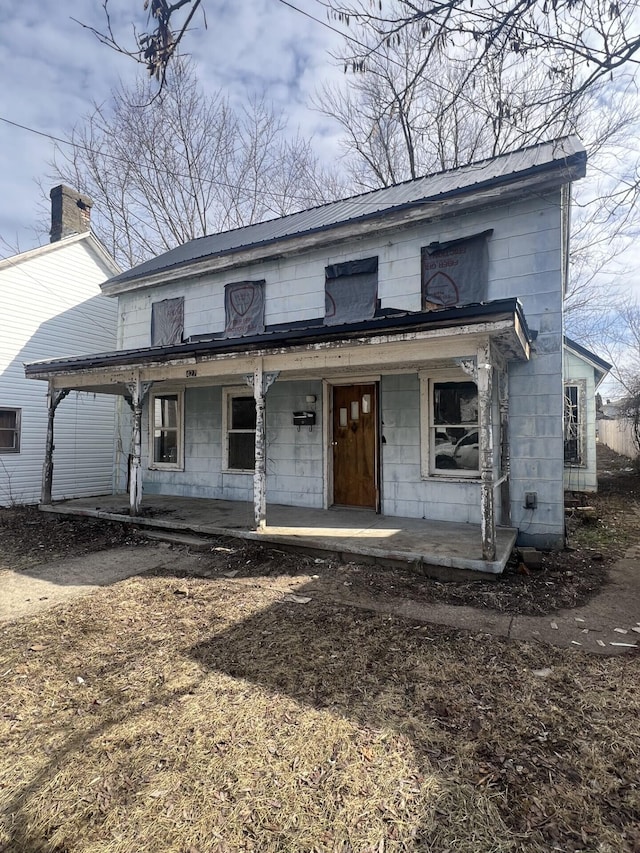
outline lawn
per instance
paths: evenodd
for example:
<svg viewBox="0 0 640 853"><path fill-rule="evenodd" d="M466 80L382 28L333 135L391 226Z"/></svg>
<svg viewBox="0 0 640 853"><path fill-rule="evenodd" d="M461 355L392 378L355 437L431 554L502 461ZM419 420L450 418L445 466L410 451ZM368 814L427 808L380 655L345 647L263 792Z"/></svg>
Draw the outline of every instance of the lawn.
<svg viewBox="0 0 640 853"><path fill-rule="evenodd" d="M343 606L305 600L305 577L271 576L213 577L142 576L2 629L0 676L0 850L15 853L215 853L225 851L379 853L394 851L477 853L512 851L637 851L640 846L638 657L605 658L442 629Z"/></svg>

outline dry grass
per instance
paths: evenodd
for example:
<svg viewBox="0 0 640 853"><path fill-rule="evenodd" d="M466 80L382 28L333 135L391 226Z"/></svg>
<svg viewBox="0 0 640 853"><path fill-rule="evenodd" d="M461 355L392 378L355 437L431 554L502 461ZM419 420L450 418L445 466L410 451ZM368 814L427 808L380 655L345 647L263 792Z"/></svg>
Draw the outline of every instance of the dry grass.
<svg viewBox="0 0 640 853"><path fill-rule="evenodd" d="M276 576L266 581L161 577L138 577L37 618L20 621L3 629L0 662L0 849L14 853L214 853L218 851L381 853L392 851L479 853L550 850L616 852L640 850L638 657L608 659L453 632L339 606L286 600L302 579ZM546 678L532 672L550 666Z"/></svg>

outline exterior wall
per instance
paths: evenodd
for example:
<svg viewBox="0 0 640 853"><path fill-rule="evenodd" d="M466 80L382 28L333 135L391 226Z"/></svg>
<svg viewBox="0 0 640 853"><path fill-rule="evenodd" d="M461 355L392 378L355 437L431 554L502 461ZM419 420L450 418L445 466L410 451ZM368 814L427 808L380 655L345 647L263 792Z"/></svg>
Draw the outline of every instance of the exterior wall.
<svg viewBox="0 0 640 853"><path fill-rule="evenodd" d="M586 384L585 438L584 443L583 465L579 466L575 465L564 467L564 486L565 490L593 492L597 491L596 434L595 380L593 367L570 351L564 349L564 382L569 383L575 380L584 380Z"/></svg>
<svg viewBox="0 0 640 853"><path fill-rule="evenodd" d="M530 329L538 333L531 362L509 364L512 525L520 528L520 541L545 547L562 546L564 534L563 479L562 288L561 201L560 190L545 197L533 194L527 199L433 223L414 224L390 234L367 236L345 245L311 250L293 256L202 276L193 280L120 295L121 347L128 348L150 346L151 302L184 295L185 336L224 331L224 284L247 279L266 279L265 323L285 323L324 316L324 268L329 264L376 255L379 260L378 294L382 308L421 309L420 248L434 241L446 241L493 228L489 244L489 273L487 300L520 297ZM443 479L420 479L418 376L383 376L381 391L384 432L382 486L383 511L388 514L479 522L479 483L475 482L452 483ZM275 418L279 381L268 394L268 442L273 429L277 438L270 448L279 467L268 464L268 498L284 503L318 505L322 439L319 427L313 434L314 458L305 460L313 469L313 475L301 477L288 473L292 465L302 467L302 460L285 459L290 445L285 423ZM248 500L252 491L249 476L243 484L238 475L217 475L212 456L209 473L214 481L211 494ZM202 467L175 478L173 486L191 494L200 493ZM537 509L524 510L524 492L537 492ZM158 472L147 472L147 488L157 488Z"/></svg>
<svg viewBox="0 0 640 853"><path fill-rule="evenodd" d="M267 455L267 502L319 508L323 506L322 387L320 381L289 382L277 380L267 394L266 415ZM144 489L147 494L163 494L243 501L248 503L248 524L253 521L253 477L250 473L223 473L222 394L222 386L187 388L185 394L185 471L152 470L148 468L149 454L149 436L148 421L145 416L143 436ZM305 397L312 394L316 396L317 425L310 432L308 428L299 429L292 425L292 411L308 408Z"/></svg>
<svg viewBox="0 0 640 853"><path fill-rule="evenodd" d="M37 502L40 498L47 420L47 383L24 379L24 362L109 350L115 347L117 312L116 301L100 296L99 284L112 273L81 240L66 244L63 240L50 250L12 263L4 262L0 271L0 316L2 320L0 340L0 405L22 409L20 453L0 453L0 505ZM55 499L112 492L113 457L114 397L74 392L61 402L56 412L53 493Z"/></svg>

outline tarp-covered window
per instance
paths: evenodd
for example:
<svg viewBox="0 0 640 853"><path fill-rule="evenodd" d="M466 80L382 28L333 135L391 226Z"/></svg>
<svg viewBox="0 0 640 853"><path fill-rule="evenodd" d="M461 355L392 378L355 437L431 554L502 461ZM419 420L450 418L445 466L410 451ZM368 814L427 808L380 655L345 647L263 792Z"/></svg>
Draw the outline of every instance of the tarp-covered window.
<svg viewBox="0 0 640 853"><path fill-rule="evenodd" d="M433 243L421 249L422 277L422 310L433 310L477 303L487 300L488 256L487 237L492 233L490 230L469 238L441 243Z"/></svg>
<svg viewBox="0 0 640 853"><path fill-rule="evenodd" d="M373 257L328 266L325 270L325 325L335 325L372 319L375 313L377 302L378 268L378 257Z"/></svg>
<svg viewBox="0 0 640 853"><path fill-rule="evenodd" d="M184 319L184 297L179 297L152 303L151 336L151 346L167 346L181 343L183 339Z"/></svg>
<svg viewBox="0 0 640 853"><path fill-rule="evenodd" d="M259 281L246 281L229 284L225 286L225 334L229 337L237 337L262 334L265 328L264 321L265 299L264 294L265 280Z"/></svg>

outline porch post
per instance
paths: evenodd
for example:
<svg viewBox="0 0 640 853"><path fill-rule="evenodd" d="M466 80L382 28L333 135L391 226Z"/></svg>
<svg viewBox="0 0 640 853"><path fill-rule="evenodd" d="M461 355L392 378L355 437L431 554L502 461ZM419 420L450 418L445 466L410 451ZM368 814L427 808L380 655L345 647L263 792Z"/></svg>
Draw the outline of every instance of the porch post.
<svg viewBox="0 0 640 853"><path fill-rule="evenodd" d="M48 383L47 402L47 411L48 415L45 448L45 456L43 466L41 492L41 504L48 505L52 503L53 456L54 446L54 422L55 412L59 404L69 393L69 389L55 390L52 379Z"/></svg>
<svg viewBox="0 0 640 853"><path fill-rule="evenodd" d="M482 558L487 561L494 561L496 553L496 535L494 494L492 400L493 366L491 359L490 343L479 346L477 358L478 415L479 431L479 451L481 486L481 518Z"/></svg>
<svg viewBox="0 0 640 853"><path fill-rule="evenodd" d="M256 411L255 450L254 476L253 480L254 490L254 519L256 530L262 530L266 525L266 447L265 424L265 401L266 393L278 376L278 373L264 373L261 359L256 365L253 374L249 374L245 378L248 384L253 387Z"/></svg>
<svg viewBox="0 0 640 853"><path fill-rule="evenodd" d="M509 431L509 397L507 364L502 364L498 374L498 391L500 415L500 457L501 495L502 523L509 526L511 522L510 501L510 454Z"/></svg>
<svg viewBox="0 0 640 853"><path fill-rule="evenodd" d="M139 515L142 499L142 480L141 459L142 447L141 434L142 412L144 400L152 383L148 382L141 382L139 376L135 382L127 383L127 387L130 397L130 404L133 416L132 421L132 431L131 456L129 474L129 511L131 516Z"/></svg>

